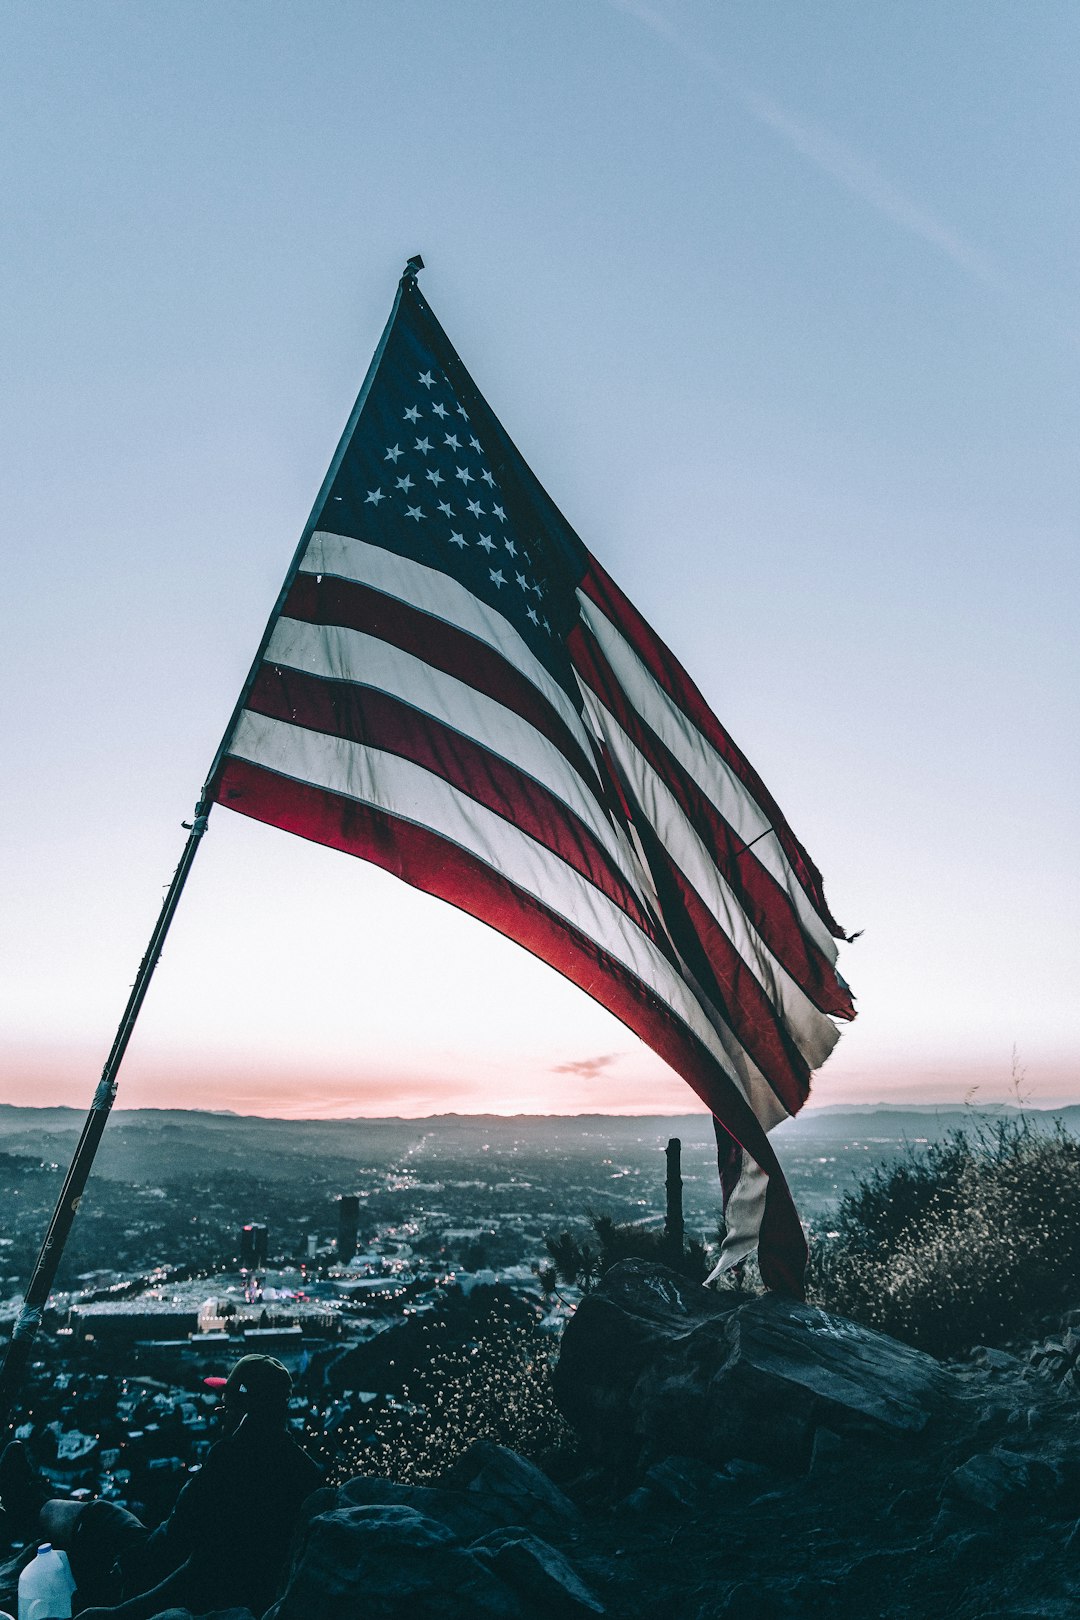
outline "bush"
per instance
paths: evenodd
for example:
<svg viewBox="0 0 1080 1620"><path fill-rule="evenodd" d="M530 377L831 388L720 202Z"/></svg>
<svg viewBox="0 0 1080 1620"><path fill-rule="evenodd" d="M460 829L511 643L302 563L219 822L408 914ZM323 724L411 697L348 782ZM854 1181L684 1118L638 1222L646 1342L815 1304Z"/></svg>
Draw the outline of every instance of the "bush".
<svg viewBox="0 0 1080 1620"><path fill-rule="evenodd" d="M899 1162L876 1168L842 1199L833 1237L812 1244L809 1283L813 1301L938 1355L956 1355L978 1343L1000 1343L1014 1339L1063 1302L1080 1281L1080 1145L1059 1127L1047 1134L1024 1119L953 1133L944 1142L909 1151Z"/></svg>
<svg viewBox="0 0 1080 1620"><path fill-rule="evenodd" d="M534 1324L494 1318L471 1343L437 1352L417 1375L417 1381L404 1389L400 1408L382 1415L373 1430L349 1446L332 1472L336 1483L361 1472L411 1484L431 1484L444 1476L478 1439L497 1442L546 1467L575 1450L574 1434L555 1406L549 1375L557 1346L552 1336Z"/></svg>

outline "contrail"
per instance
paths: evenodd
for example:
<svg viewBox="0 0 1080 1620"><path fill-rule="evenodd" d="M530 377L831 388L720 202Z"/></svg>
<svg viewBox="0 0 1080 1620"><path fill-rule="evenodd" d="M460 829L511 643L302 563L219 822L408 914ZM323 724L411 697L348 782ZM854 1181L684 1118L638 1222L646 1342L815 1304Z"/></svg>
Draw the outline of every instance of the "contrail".
<svg viewBox="0 0 1080 1620"><path fill-rule="evenodd" d="M615 9L630 16L661 37L693 65L709 74L756 122L773 132L808 162L910 234L932 246L958 266L988 286L1007 292L1005 279L986 254L914 200L869 161L857 155L821 127L796 116L775 101L742 82L715 56L697 45L677 28L670 18L640 0L606 0Z"/></svg>

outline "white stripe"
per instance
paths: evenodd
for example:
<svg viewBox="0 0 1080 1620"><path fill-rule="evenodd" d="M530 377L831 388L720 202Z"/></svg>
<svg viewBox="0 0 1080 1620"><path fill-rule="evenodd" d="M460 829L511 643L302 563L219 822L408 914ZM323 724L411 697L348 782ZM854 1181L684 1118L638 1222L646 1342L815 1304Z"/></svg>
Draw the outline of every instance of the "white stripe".
<svg viewBox="0 0 1080 1620"><path fill-rule="evenodd" d="M837 959L837 944L814 908L789 864L778 837L761 837L771 829L771 823L736 774L655 679L629 643L592 600L579 590L577 595L582 617L594 634L627 699L692 777L746 845L756 840L753 854L784 888L798 914L801 925L832 965Z"/></svg>
<svg viewBox="0 0 1080 1620"><path fill-rule="evenodd" d="M326 626L284 617L276 623L265 656L267 662L301 670L324 680L345 682L386 692L496 754L517 770L540 783L582 820L639 899L635 856L578 773L559 748L521 716L479 690L402 649L366 633L334 625Z"/></svg>
<svg viewBox="0 0 1080 1620"><path fill-rule="evenodd" d="M727 1270L754 1252L764 1213L769 1178L744 1150L741 1154L742 1162L738 1180L729 1197L725 1211L726 1230L719 1261L705 1281L706 1286L715 1281Z"/></svg>
<svg viewBox="0 0 1080 1620"><path fill-rule="evenodd" d="M592 756L592 747L578 709L507 619L483 603L463 585L445 573L352 537L316 530L309 543L299 571L317 575L325 574L361 583L438 618L491 647L532 684L556 710L589 760Z"/></svg>
<svg viewBox="0 0 1080 1620"><path fill-rule="evenodd" d="M835 1025L812 1002L763 941L691 823L669 789L598 697L586 686L585 701L612 754L630 781L647 817L667 851L730 941L792 1036L811 1069L819 1068L840 1038Z"/></svg>
<svg viewBox="0 0 1080 1620"><path fill-rule="evenodd" d="M455 789L442 778L400 757L244 710L234 733L229 754L415 823L456 844L523 890L550 912L570 922L650 989L696 1036L739 1089L766 1130L788 1114L751 1064L749 1091L706 1012L690 988L641 930L609 899L556 856L518 828Z"/></svg>

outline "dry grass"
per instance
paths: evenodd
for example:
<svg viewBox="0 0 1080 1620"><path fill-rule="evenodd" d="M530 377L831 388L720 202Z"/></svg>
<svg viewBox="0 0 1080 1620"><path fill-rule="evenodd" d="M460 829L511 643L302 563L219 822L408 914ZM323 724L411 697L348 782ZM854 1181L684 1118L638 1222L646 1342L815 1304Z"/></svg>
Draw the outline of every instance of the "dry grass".
<svg viewBox="0 0 1080 1620"><path fill-rule="evenodd" d="M476 1441L484 1439L505 1445L534 1461L545 1465L574 1448L574 1434L558 1412L551 1391L550 1372L557 1346L551 1335L534 1326L494 1317L468 1345L437 1352L403 1393L402 1409L383 1415L375 1429L349 1446L334 1471L337 1482L360 1472L410 1484L431 1484L445 1475Z"/></svg>

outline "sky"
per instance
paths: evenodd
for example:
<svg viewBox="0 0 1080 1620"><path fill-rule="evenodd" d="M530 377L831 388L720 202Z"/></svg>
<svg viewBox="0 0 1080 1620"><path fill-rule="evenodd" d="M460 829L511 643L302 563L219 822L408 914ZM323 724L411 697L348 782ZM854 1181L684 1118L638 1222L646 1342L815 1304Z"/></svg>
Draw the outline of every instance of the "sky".
<svg viewBox="0 0 1080 1620"><path fill-rule="evenodd" d="M597 0L125 4L10 0L0 11L1 514L5 557L0 1102L88 1104L199 790L409 257L424 254L423 290L511 436L580 534L688 668L822 869L832 910L860 938L840 955L860 1012L815 1082L813 1102L1080 1100L1076 692L1080 117L1075 81L1080 15L1071 3L842 3ZM122 1104L294 1115L695 1110L694 1094L613 1018L516 946L373 868L216 808L119 1080Z"/></svg>

